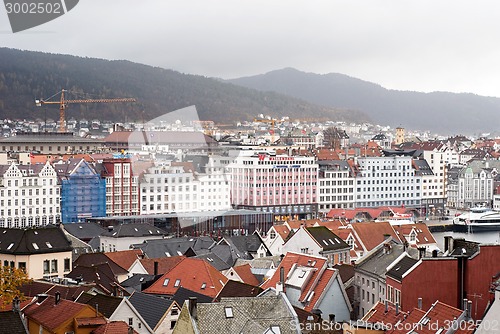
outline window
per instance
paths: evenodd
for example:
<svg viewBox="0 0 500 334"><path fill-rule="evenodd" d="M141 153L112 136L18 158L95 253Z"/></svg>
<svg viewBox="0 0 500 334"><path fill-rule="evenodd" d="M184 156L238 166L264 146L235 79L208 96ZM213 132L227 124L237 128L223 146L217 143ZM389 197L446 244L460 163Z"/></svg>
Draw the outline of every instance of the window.
<svg viewBox="0 0 500 334"><path fill-rule="evenodd" d="M182 280L178 279L177 279L174 284L174 287L178 287L180 285L180 281Z"/></svg>
<svg viewBox="0 0 500 334"><path fill-rule="evenodd" d="M69 258L65 258L64 261L64 270L65 272L69 272L71 270L70 266L71 267L70 259Z"/></svg>
<svg viewBox="0 0 500 334"><path fill-rule="evenodd" d="M26 262L19 262L18 264L18 268L23 270L26 271Z"/></svg>
<svg viewBox="0 0 500 334"><path fill-rule="evenodd" d="M176 323L176 321L171 321L171 325L170 329L173 329L175 327Z"/></svg>
<svg viewBox="0 0 500 334"><path fill-rule="evenodd" d="M169 278L165 278L164 283L163 281L163 286L167 286L169 282Z"/></svg>
<svg viewBox="0 0 500 334"><path fill-rule="evenodd" d="M44 260L43 263L43 272L44 274L48 274L50 271L49 264L50 266L49 260Z"/></svg>
<svg viewBox="0 0 500 334"><path fill-rule="evenodd" d="M128 318L128 322L129 326L133 326L133 318Z"/></svg>
<svg viewBox="0 0 500 334"><path fill-rule="evenodd" d="M225 312L225 317L228 318L233 318L233 312L232 307L226 307L224 308Z"/></svg>
<svg viewBox="0 0 500 334"><path fill-rule="evenodd" d="M58 260L57 259L53 259L51 262L51 272L53 273L57 273L58 271L58 262L57 264Z"/></svg>

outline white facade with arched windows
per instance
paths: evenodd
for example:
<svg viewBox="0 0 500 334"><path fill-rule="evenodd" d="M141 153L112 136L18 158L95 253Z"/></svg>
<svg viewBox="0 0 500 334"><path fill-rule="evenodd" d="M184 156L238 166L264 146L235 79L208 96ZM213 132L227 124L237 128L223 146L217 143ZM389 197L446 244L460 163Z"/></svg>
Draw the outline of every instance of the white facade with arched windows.
<svg viewBox="0 0 500 334"><path fill-rule="evenodd" d="M60 189L56 172L49 162L45 164L27 165L0 165L0 227L17 228L21 228L33 226L41 226L49 224L53 224L60 220Z"/></svg>

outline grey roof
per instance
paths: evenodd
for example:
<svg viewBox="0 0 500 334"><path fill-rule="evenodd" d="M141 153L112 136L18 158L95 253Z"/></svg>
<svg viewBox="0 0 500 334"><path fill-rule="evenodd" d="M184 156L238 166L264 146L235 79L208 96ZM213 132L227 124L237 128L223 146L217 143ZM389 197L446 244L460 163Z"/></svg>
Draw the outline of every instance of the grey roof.
<svg viewBox="0 0 500 334"><path fill-rule="evenodd" d="M0 314L0 334L27 334L29 333L27 329L24 325L20 312L8 311L2 311Z"/></svg>
<svg viewBox="0 0 500 334"><path fill-rule="evenodd" d="M150 327L150 328L154 329L165 314L169 309L174 301L146 294L139 292L134 292L129 298L130 302Z"/></svg>
<svg viewBox="0 0 500 334"><path fill-rule="evenodd" d="M473 255L479 251L479 243L458 238L453 240L453 249L450 253L450 256L464 256L469 257Z"/></svg>
<svg viewBox="0 0 500 334"><path fill-rule="evenodd" d="M419 261L415 259L408 256L405 256L389 270L386 274L388 276L398 280L399 281L401 281L404 274Z"/></svg>
<svg viewBox="0 0 500 334"><path fill-rule="evenodd" d="M381 133L378 134L373 137L372 136L372 140L377 141L383 140L387 140L388 138L385 134Z"/></svg>
<svg viewBox="0 0 500 334"><path fill-rule="evenodd" d="M215 253L209 252L210 253L201 254L193 257L196 258L203 259L209 263L219 271L226 270L232 267L232 262L231 260L231 264L225 262L221 259Z"/></svg>
<svg viewBox="0 0 500 334"><path fill-rule="evenodd" d="M141 249L148 258L158 258L168 256L172 256L183 255L190 247L197 253L203 249L208 249L215 244L214 240L209 237L182 237L180 238L174 238L151 240L146 240L144 243L131 245L135 249Z"/></svg>
<svg viewBox="0 0 500 334"><path fill-rule="evenodd" d="M500 171L500 161L498 160L473 160L468 162L466 167L462 169L459 173L459 177L464 177L465 172L471 172L475 175L477 175L482 172L481 171L485 170L489 175L492 171L492 168L494 168L498 171Z"/></svg>
<svg viewBox="0 0 500 334"><path fill-rule="evenodd" d="M355 270L357 271L361 270L365 272L373 274L380 277L385 277L387 267L396 260L399 256L405 252L405 246L391 239L390 241L381 244L360 260L356 265ZM385 247L386 243L390 247Z"/></svg>
<svg viewBox="0 0 500 334"><path fill-rule="evenodd" d="M416 168L416 174L419 175L434 175L433 171L432 170L426 160L422 159L414 159L413 162Z"/></svg>
<svg viewBox="0 0 500 334"><path fill-rule="evenodd" d="M256 253L259 248L263 243L261 239L257 233L245 236L227 236L223 238L219 244L225 243L231 247L231 251L235 253L237 258L245 258L250 259L254 257L250 253ZM266 246L266 251L267 255L271 255Z"/></svg>
<svg viewBox="0 0 500 334"><path fill-rule="evenodd" d="M168 234L167 232L150 224L144 223L128 223L124 224L121 224L113 227L113 229L105 232L100 236L103 236L116 238L127 237L136 237L155 236L160 237Z"/></svg>
<svg viewBox="0 0 500 334"><path fill-rule="evenodd" d="M5 254L25 255L34 254L52 253L57 252L71 251L72 247L68 239L64 233L60 228L50 225L36 228L20 229L16 229L6 228L0 229L0 253Z"/></svg>
<svg viewBox="0 0 500 334"><path fill-rule="evenodd" d="M279 326L279 331L275 330L274 333L296 333L291 325L291 321L297 321L297 316L290 304L286 301L282 295L277 296L222 298L220 302L216 303L198 303L197 310L197 326L200 332L205 333L263 333L273 326ZM232 316L226 316L229 309Z"/></svg>
<svg viewBox="0 0 500 334"><path fill-rule="evenodd" d="M175 301L178 305L183 305L185 300L189 299L189 297L196 297L198 302L204 303L208 303L212 302L213 298L185 288L181 286L180 286L172 297L171 299Z"/></svg>
<svg viewBox="0 0 500 334"><path fill-rule="evenodd" d="M52 132L48 133L44 132L35 132L31 133L23 134L18 134L14 136L9 137L0 139L0 143L4 144L13 143L33 143L37 144L44 143L83 143L87 144L96 143L103 143L103 141L98 139L85 138L78 136L76 136L71 133L62 133Z"/></svg>
<svg viewBox="0 0 500 334"><path fill-rule="evenodd" d="M90 222L84 223L71 223L63 224L63 228L69 233L79 239L85 241L89 241L93 238L100 235L107 231L102 226L96 223Z"/></svg>
<svg viewBox="0 0 500 334"><path fill-rule="evenodd" d="M92 295L86 292L84 292L75 302L87 304L91 306L103 314L108 319L113 315L118 307L121 303L123 299L122 297L118 297L105 295L101 294Z"/></svg>
<svg viewBox="0 0 500 334"><path fill-rule="evenodd" d="M346 249L350 249L350 246L343 240L326 227L324 226L318 226L316 227L307 227L306 229L309 233L316 241L324 251L329 251Z"/></svg>

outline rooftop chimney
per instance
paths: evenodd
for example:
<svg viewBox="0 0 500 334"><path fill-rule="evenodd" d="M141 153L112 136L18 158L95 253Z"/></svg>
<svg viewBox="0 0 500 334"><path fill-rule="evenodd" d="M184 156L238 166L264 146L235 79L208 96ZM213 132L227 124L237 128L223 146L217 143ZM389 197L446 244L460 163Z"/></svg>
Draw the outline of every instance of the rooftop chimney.
<svg viewBox="0 0 500 334"><path fill-rule="evenodd" d="M55 294L55 305L58 305L60 301L61 297L61 295L59 291L58 290Z"/></svg>
<svg viewBox="0 0 500 334"><path fill-rule="evenodd" d="M472 315L472 302L470 299L467 303L466 317L467 319L471 319Z"/></svg>
<svg viewBox="0 0 500 334"><path fill-rule="evenodd" d="M422 310L422 299L420 296L418 299L418 309Z"/></svg>
<svg viewBox="0 0 500 334"><path fill-rule="evenodd" d="M388 302L389 301L385 300L385 313L389 312L388 311Z"/></svg>
<svg viewBox="0 0 500 334"><path fill-rule="evenodd" d="M159 265L158 261L154 261L154 274L155 276L158 275L158 263Z"/></svg>
<svg viewBox="0 0 500 334"><path fill-rule="evenodd" d="M16 312L20 311L20 300L18 296L17 296L13 299L12 306L12 310Z"/></svg>
<svg viewBox="0 0 500 334"><path fill-rule="evenodd" d="M418 249L419 255L419 259L423 259L421 258L425 257L426 252L426 248L424 247L419 247Z"/></svg>
<svg viewBox="0 0 500 334"><path fill-rule="evenodd" d="M399 303L396 303L395 306L395 314L398 315L399 315Z"/></svg>
<svg viewBox="0 0 500 334"><path fill-rule="evenodd" d="M197 298L195 297L189 297L189 303L188 305L189 313L193 319L197 320Z"/></svg>
<svg viewBox="0 0 500 334"><path fill-rule="evenodd" d="M284 269L283 265L280 269L280 280L282 287L282 291L285 292L285 278Z"/></svg>

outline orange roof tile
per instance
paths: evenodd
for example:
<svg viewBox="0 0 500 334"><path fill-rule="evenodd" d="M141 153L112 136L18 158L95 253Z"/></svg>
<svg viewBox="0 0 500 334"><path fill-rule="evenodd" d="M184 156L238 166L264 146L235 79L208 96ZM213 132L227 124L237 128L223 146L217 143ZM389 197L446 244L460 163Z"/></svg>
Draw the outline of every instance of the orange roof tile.
<svg viewBox="0 0 500 334"><path fill-rule="evenodd" d="M283 240L286 240L290 234L290 230L288 226L284 224L280 224L282 225L273 225L273 227L278 234L280 235Z"/></svg>
<svg viewBox="0 0 500 334"><path fill-rule="evenodd" d="M311 220L307 220L289 221L285 223L291 228L291 229L296 230L300 228L301 226L308 227L312 227L316 224L322 223L320 219L309 219Z"/></svg>
<svg viewBox="0 0 500 334"><path fill-rule="evenodd" d="M364 321L371 323L378 323L389 324L393 325L400 321L404 319L407 313L401 311L397 315L395 308L389 305L386 312L384 303L379 302L373 306L366 314L363 318Z"/></svg>
<svg viewBox="0 0 500 334"><path fill-rule="evenodd" d="M298 266L311 266L314 262L314 267L318 269L314 272L306 285L302 291L300 298L302 301L306 296L317 276L322 273L321 269L326 268L327 259L325 258L296 253L292 252L288 252L280 263L273 276L264 282L261 286L264 290L271 287L275 288L277 283L280 278L280 268L284 267L284 274L286 278L290 270L295 263Z"/></svg>
<svg viewBox="0 0 500 334"><path fill-rule="evenodd" d="M129 325L123 321L113 321L111 322L103 325L92 331L93 334L123 334L128 333ZM134 330L133 330L132 334L138 334L138 332Z"/></svg>
<svg viewBox="0 0 500 334"><path fill-rule="evenodd" d="M251 271L251 267L249 263L242 265L234 267L233 268L236 272L243 282L251 285L258 286L259 282L255 276Z"/></svg>
<svg viewBox="0 0 500 334"><path fill-rule="evenodd" d="M387 222L361 222L357 223L352 223L351 226L359 240L364 247L367 252L371 250L383 242L385 238L384 235L387 234L391 236L395 240L399 240L399 239L391 225Z"/></svg>
<svg viewBox="0 0 500 334"><path fill-rule="evenodd" d="M142 250L140 249L136 249L132 250L128 250L113 252L108 252L104 253L106 256L119 265L125 269L129 269L136 260L142 258L144 255Z"/></svg>
<svg viewBox="0 0 500 334"><path fill-rule="evenodd" d="M410 235L411 231L414 230L416 234L417 244L429 244L436 243L436 241L428 227L425 223L415 223L413 224L393 225L393 229L398 232L400 236L404 236L405 238Z"/></svg>
<svg viewBox="0 0 500 334"><path fill-rule="evenodd" d="M183 288L191 290L207 296L214 297L218 294L228 279L207 262L201 259L193 258L185 258L144 291L146 293L168 295L174 295L178 288L182 286Z"/></svg>
<svg viewBox="0 0 500 334"><path fill-rule="evenodd" d="M316 304L319 300L321 296L321 295L328 285L330 281L334 275L336 270L329 268L327 268L322 274L317 284L314 288L314 294L312 299L307 304L303 309L309 312L311 312L315 307L317 309Z"/></svg>

